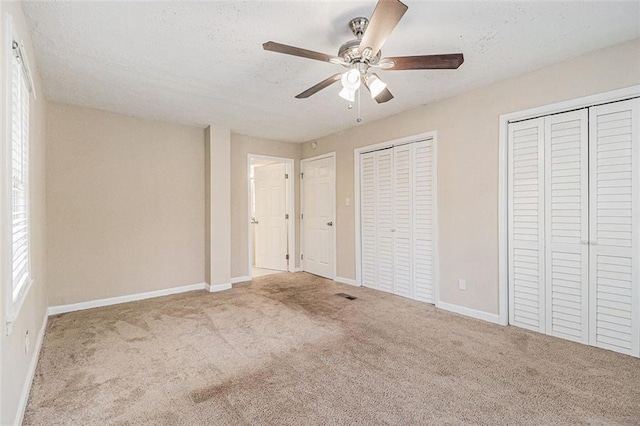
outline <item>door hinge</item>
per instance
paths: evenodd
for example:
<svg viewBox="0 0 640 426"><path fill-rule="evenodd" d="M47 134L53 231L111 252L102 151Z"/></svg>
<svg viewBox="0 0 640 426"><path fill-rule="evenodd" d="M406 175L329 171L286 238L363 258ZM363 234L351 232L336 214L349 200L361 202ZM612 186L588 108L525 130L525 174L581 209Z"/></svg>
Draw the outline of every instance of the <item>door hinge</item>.
<svg viewBox="0 0 640 426"><path fill-rule="evenodd" d="M286 260L289 260L289 254L286 255Z"/></svg>
<svg viewBox="0 0 640 426"><path fill-rule="evenodd" d="M304 258L304 256L302 253L301 255L301 260L305 259Z"/></svg>
<svg viewBox="0 0 640 426"><path fill-rule="evenodd" d="M289 219L289 214L285 214L285 219Z"/></svg>
<svg viewBox="0 0 640 426"><path fill-rule="evenodd" d="M301 220L304 219L304 214L301 214Z"/></svg>
<svg viewBox="0 0 640 426"><path fill-rule="evenodd" d="M288 173L285 173L285 179L288 179L289 177Z"/></svg>
<svg viewBox="0 0 640 426"><path fill-rule="evenodd" d="M301 179L305 178L304 177L304 173L300 173Z"/></svg>

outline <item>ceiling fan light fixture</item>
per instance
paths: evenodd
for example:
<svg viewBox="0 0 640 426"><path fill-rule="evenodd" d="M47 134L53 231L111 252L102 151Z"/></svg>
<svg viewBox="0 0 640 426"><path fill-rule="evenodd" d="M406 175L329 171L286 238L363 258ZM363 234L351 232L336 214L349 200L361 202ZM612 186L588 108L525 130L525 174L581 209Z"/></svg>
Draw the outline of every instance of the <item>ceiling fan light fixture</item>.
<svg viewBox="0 0 640 426"><path fill-rule="evenodd" d="M366 81L368 89L369 87L370 93L372 98L375 98L387 88L387 84L385 83L375 75L369 75Z"/></svg>
<svg viewBox="0 0 640 426"><path fill-rule="evenodd" d="M356 69L351 69L342 75L341 81L343 88L348 89L355 92L359 88L361 83L360 72Z"/></svg>
<svg viewBox="0 0 640 426"><path fill-rule="evenodd" d="M352 90L345 87L339 92L339 96L346 100L350 102L355 102L355 96L356 90Z"/></svg>

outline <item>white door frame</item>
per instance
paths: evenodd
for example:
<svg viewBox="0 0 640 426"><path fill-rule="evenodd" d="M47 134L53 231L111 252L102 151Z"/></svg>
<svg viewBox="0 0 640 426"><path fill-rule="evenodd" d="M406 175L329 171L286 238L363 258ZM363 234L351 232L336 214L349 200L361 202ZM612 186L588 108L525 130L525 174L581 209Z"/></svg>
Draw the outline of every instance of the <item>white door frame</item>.
<svg viewBox="0 0 640 426"><path fill-rule="evenodd" d="M337 264L336 229L338 225L336 214L337 201L336 199L337 195L336 162L336 151L303 159L300 162L300 172L303 173L304 163L331 157L332 161L333 177L334 185L333 190L334 194L333 207L333 224L331 233L333 252L333 266L331 279L335 280L336 276ZM303 215L304 212L304 193L305 187L303 178L300 179L300 210ZM300 225L300 244L301 252L304 248L304 224L301 218ZM300 259L300 269L304 272L304 259Z"/></svg>
<svg viewBox="0 0 640 426"><path fill-rule="evenodd" d="M437 131L431 131L380 143L357 148L354 149L354 190L355 222L356 264L356 285L362 286L361 276L362 270L361 226L360 171L360 155L366 152L388 148L399 145L416 142L427 139L431 139L433 148L433 162L432 177L435 190L433 196L433 207L434 211L433 222L434 256L434 299L436 307L440 302L439 295L439 232L438 209L437 156Z"/></svg>
<svg viewBox="0 0 640 426"><path fill-rule="evenodd" d="M286 214L290 215L287 222L289 255L288 272L295 272L296 255L295 236L295 224L296 220L295 207L294 164L294 159L253 154L249 153L247 156L247 219L248 239L247 243L248 259L248 278L253 279L253 234L251 231L251 210L252 194L250 174L252 160L267 160L277 162L285 163L285 171L288 175L286 186Z"/></svg>
<svg viewBox="0 0 640 426"><path fill-rule="evenodd" d="M570 100L542 106L521 111L500 115L499 122L499 195L498 204L499 226L498 254L499 274L499 319L501 325L508 325L508 311L509 307L508 298L508 185L508 122L529 119L551 114L565 112L576 109L623 100L640 96L640 84L629 87Z"/></svg>

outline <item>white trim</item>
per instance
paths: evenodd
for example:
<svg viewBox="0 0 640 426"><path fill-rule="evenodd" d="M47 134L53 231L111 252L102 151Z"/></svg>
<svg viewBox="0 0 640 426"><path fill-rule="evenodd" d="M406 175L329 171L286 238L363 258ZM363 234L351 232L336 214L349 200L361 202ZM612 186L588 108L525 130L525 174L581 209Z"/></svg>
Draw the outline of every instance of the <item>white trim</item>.
<svg viewBox="0 0 640 426"><path fill-rule="evenodd" d="M31 358L20 396L17 413L15 420L14 425L18 426L22 424L31 388L35 375L36 369L41 351L48 321L48 316L45 312L42 325L39 331L36 342L32 350Z"/></svg>
<svg viewBox="0 0 640 426"><path fill-rule="evenodd" d="M333 265L331 277L326 277L330 279L335 279L337 272L337 245L336 230L338 225L337 220L337 167L336 152L335 151L319 155L318 155L300 160L300 173L303 173L303 165L304 163L318 160L326 158L331 158L333 163L333 205L333 221L334 225L332 227L333 251ZM304 179L300 179L300 212L304 212ZM302 254L304 246L304 224L301 219L300 224L300 249ZM304 271L304 260L300 259L300 271Z"/></svg>
<svg viewBox="0 0 640 426"><path fill-rule="evenodd" d="M498 209L499 221L499 238L498 242L499 260L499 312L500 324L504 325L508 324L508 227L508 186L507 171L508 125L510 121L516 121L581 108L598 105L604 103L613 102L640 96L640 84L629 87L570 100L507 114L500 115L499 120L499 189Z"/></svg>
<svg viewBox="0 0 640 426"><path fill-rule="evenodd" d="M295 210L295 160L290 158L269 156L249 153L247 156L247 168L246 172L247 178L247 199L248 241L247 245L248 253L248 281L253 278L253 234L251 231L251 197L252 193L250 176L252 160L270 160L285 163L285 172L288 176L286 187L286 211L289 215L289 219L287 223L288 229L288 249L289 253L288 272L295 272L295 264L297 259L296 244L296 226L297 214ZM231 283L234 283L232 278Z"/></svg>
<svg viewBox="0 0 640 426"><path fill-rule="evenodd" d="M439 299L439 236L438 203L437 162L437 131L431 131L414 135L372 145L356 148L354 150L354 188L355 224L356 264L356 276L355 283L360 286L362 285L361 274L362 270L361 247L360 196L360 154L376 150L388 148L399 145L416 142L423 140L432 140L433 154L433 165L432 178L434 181L435 193L433 198L434 218L434 244L435 248L434 253L434 299L437 303Z"/></svg>
<svg viewBox="0 0 640 426"><path fill-rule="evenodd" d="M232 285L238 283L247 282L252 280L252 277L247 275L248 276L241 276L233 278L231 278L230 282Z"/></svg>
<svg viewBox="0 0 640 426"><path fill-rule="evenodd" d="M431 132L433 157L432 166L432 171L433 201L433 238L434 250L433 255L434 269L433 273L434 283L434 301L440 301L440 292L439 287L440 279L439 256L439 205L438 201L439 197L438 184L438 154L437 131Z"/></svg>
<svg viewBox="0 0 640 426"><path fill-rule="evenodd" d="M302 272L302 268L300 267L296 267L293 272L295 273Z"/></svg>
<svg viewBox="0 0 640 426"><path fill-rule="evenodd" d="M501 319L499 315L477 310L453 304L441 301L436 302L436 307L447 311L463 315L473 318L485 321L492 323L501 325Z"/></svg>
<svg viewBox="0 0 640 426"><path fill-rule="evenodd" d="M215 285L205 284L204 288L208 291L213 293L214 292L218 292L226 290L232 289L232 286L231 281L230 283L216 284Z"/></svg>
<svg viewBox="0 0 640 426"><path fill-rule="evenodd" d="M334 279L334 281L340 283L359 287L360 285L356 283L356 280L347 278L340 277L336 276Z"/></svg>
<svg viewBox="0 0 640 426"><path fill-rule="evenodd" d="M54 315L100 307L107 306L152 298L204 289L209 285L205 283L199 283L190 285L148 292L96 300L65 305L53 306L49 307L47 311L48 315ZM231 288L229 284L222 284L227 285Z"/></svg>

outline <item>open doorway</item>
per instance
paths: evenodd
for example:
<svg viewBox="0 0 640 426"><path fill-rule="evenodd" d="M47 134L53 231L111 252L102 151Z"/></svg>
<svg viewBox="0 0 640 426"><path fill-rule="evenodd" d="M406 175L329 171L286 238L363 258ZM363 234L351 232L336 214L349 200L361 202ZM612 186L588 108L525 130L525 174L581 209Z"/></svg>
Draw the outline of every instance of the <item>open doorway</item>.
<svg viewBox="0 0 640 426"><path fill-rule="evenodd" d="M255 277L294 270L295 249L294 220L293 159L248 154L249 208L249 269L251 277Z"/></svg>

